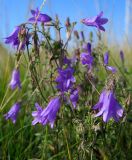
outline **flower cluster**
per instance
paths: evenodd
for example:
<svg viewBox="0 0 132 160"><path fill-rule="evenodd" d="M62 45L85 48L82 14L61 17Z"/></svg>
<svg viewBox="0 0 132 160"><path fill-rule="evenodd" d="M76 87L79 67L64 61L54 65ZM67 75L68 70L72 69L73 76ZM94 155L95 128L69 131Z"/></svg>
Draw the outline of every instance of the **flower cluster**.
<svg viewBox="0 0 132 160"><path fill-rule="evenodd" d="M67 19L66 24L67 32L70 33L67 41L64 45L61 39L55 43L53 42L50 44L50 39L45 31L45 27L47 23L55 27L55 29L59 28L59 35L60 33L60 27L58 27L56 22L50 23L52 20L52 18L46 14L41 13L38 9L34 10L31 10L32 17L28 19L28 22L20 25L15 28L11 35L5 38L5 43L10 44L14 47L16 47L18 52L17 57L17 64L15 68L12 73L11 82L10 80L9 87L13 90L17 88L21 89L20 73L19 69L20 61L20 57L23 55L21 51L27 48L30 67L31 79L32 77L32 73L35 72L34 76L32 80L36 87L40 92L43 98L43 94L39 85L37 74L37 69L35 68L36 58L38 63L40 59L39 54L39 47L40 43L39 38L39 34L42 34L48 42L47 43L51 49L50 51L53 54L51 60L55 60L57 75L56 80L55 78L56 89L54 97L50 99L46 108L42 108L39 103L35 103L36 111L33 111L32 114L33 118L32 125L36 125L38 123L44 126L50 123L50 127L53 128L58 113L62 104L69 104L75 109L77 108L77 104L79 100L79 91L77 87L75 75L76 71L75 67L77 66L77 61L78 63L80 59L82 65L87 67L88 75L92 74L94 71L94 61L95 63L94 55L94 51L91 46L91 43L87 43L87 45L84 45L85 39L83 32L81 32L82 42L81 46L83 45L83 51L80 55L80 48L78 47L77 51L78 51L74 57L70 59L67 58L67 51L66 49L68 42L71 38L72 25L69 18ZM92 109L100 111L94 116L97 117L103 115L103 122L107 122L112 118L117 122L123 115L123 111L124 111L123 107L119 104L116 98L114 90L114 78L105 88L100 95L99 102ZM102 18L104 12L100 12L96 17L83 19L82 22L86 25L95 27L99 30L105 31L103 25L108 22L108 18ZM11 108L8 113L4 115L6 120L10 118L14 124L17 118L18 113L20 110L20 102L16 102ZM114 76L117 71L115 67L109 65L109 52L105 52L103 59L103 65L106 71L110 71L110 76ZM30 39L34 40L33 41L33 51L32 49L33 54L30 54L28 49L30 43ZM80 38L78 32L74 30L74 34L77 40L81 39ZM124 55L121 50L120 55L122 63L124 64ZM40 27L39 23L41 23L42 31L43 32L39 31L39 27ZM31 25L32 30L31 32L27 25Z"/></svg>

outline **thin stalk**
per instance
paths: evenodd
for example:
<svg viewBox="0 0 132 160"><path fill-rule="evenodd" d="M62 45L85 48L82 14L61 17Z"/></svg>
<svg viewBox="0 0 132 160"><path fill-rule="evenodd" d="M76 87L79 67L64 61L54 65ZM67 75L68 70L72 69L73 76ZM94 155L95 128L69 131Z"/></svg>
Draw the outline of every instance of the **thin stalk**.
<svg viewBox="0 0 132 160"><path fill-rule="evenodd" d="M69 160L72 160L70 151L68 142L66 133L66 129L64 127L63 131L66 142L68 154Z"/></svg>

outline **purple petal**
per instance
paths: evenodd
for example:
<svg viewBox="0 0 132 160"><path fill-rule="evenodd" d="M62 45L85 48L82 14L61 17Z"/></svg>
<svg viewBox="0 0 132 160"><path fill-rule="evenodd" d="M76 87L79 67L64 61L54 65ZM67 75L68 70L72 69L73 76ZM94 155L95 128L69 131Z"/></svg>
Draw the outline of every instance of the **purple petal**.
<svg viewBox="0 0 132 160"><path fill-rule="evenodd" d="M116 73L117 71L117 69L115 67L111 66L106 66L106 68L107 70L113 72L111 73Z"/></svg>
<svg viewBox="0 0 132 160"><path fill-rule="evenodd" d="M87 46L88 53L91 55L91 43L88 43Z"/></svg>
<svg viewBox="0 0 132 160"><path fill-rule="evenodd" d="M31 13L34 17L36 13L36 11L35 10L31 10Z"/></svg>
<svg viewBox="0 0 132 160"><path fill-rule="evenodd" d="M102 25L108 22L108 19L106 18L101 18L100 20L99 18L99 23Z"/></svg>
<svg viewBox="0 0 132 160"><path fill-rule="evenodd" d="M124 62L124 53L121 49L120 54L120 58L123 64Z"/></svg>
<svg viewBox="0 0 132 160"><path fill-rule="evenodd" d="M105 31L105 28L102 26L101 26L96 27L100 30Z"/></svg>
<svg viewBox="0 0 132 160"><path fill-rule="evenodd" d="M108 65L109 59L109 52L106 52L104 55L104 64L107 65Z"/></svg>

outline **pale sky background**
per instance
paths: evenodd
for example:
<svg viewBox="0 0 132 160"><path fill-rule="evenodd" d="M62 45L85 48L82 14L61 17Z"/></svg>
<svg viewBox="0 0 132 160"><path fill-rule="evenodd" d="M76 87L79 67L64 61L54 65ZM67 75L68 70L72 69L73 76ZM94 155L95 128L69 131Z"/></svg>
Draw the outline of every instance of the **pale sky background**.
<svg viewBox="0 0 132 160"><path fill-rule="evenodd" d="M81 30L88 32L92 30L92 31L96 30L89 27L85 27L82 23L81 25L80 21L82 18L91 17L97 15L100 11L104 11L104 17L106 17L109 19L109 23L105 25L106 31L107 34L110 39L114 38L116 42L117 41L121 41L125 35L125 10L126 0L47 0L44 7L43 6L42 12L47 14L53 18L54 20L55 14L58 14L63 26L65 21L66 17L70 17L71 21L77 21L78 23L76 29ZM29 9L35 9L36 7L40 7L43 1L44 0L0 0L0 41L3 41L3 37L5 37L9 35L12 31L14 27L24 22L26 22L31 15Z"/></svg>

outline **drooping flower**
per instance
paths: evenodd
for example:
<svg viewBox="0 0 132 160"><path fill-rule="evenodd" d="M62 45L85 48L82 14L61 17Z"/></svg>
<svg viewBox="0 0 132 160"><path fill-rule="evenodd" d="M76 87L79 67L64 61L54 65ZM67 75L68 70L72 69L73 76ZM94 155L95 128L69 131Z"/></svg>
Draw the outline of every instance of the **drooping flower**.
<svg viewBox="0 0 132 160"><path fill-rule="evenodd" d="M71 67L67 67L66 69L59 68L58 71L58 75L56 79L57 85L57 89L63 93L63 92L67 92L73 85L73 82L74 84L76 80L75 79L73 75L74 71L75 70Z"/></svg>
<svg viewBox="0 0 132 160"><path fill-rule="evenodd" d="M97 109L100 111L94 116L97 117L103 115L103 120L104 122L108 122L110 118L113 118L116 122L120 120L119 119L123 116L123 109L121 105L120 105L116 99L114 94L112 90L103 90L103 91L100 96L99 101L99 102L92 108L96 110Z"/></svg>
<svg viewBox="0 0 132 160"><path fill-rule="evenodd" d="M56 97L52 99L51 100L46 108L42 111L41 116L42 116L41 120L41 124L43 125L47 125L45 124L50 123L51 128L53 128L54 124L57 114L58 110L59 111L61 104L60 97Z"/></svg>
<svg viewBox="0 0 132 160"><path fill-rule="evenodd" d="M89 70L90 69L92 68L93 59L93 56L91 54L91 45L89 42L87 45L87 52L85 52L81 53L80 57L82 64L87 66Z"/></svg>
<svg viewBox="0 0 132 160"><path fill-rule="evenodd" d="M9 84L10 87L13 91L17 86L20 90L21 86L20 77L20 73L19 69L14 69L12 73L12 76L11 80Z"/></svg>
<svg viewBox="0 0 132 160"><path fill-rule="evenodd" d="M20 26L17 26L17 28L16 26L10 36L9 36L5 38L5 43L9 44L7 43L13 43L14 47L18 42L18 34L20 30Z"/></svg>
<svg viewBox="0 0 132 160"><path fill-rule="evenodd" d="M78 91L77 89L73 89L70 94L70 100L74 108L76 108L77 102L79 98Z"/></svg>
<svg viewBox="0 0 132 160"><path fill-rule="evenodd" d="M17 48L19 50L24 50L26 45L29 41L30 35L26 33L26 29L24 25L20 25L22 26L16 26L13 31L10 35L11 36L6 37L4 42L7 44L12 44L12 46Z"/></svg>
<svg viewBox="0 0 132 160"><path fill-rule="evenodd" d="M32 116L35 118L32 122L32 125L35 125L37 123L41 123L39 124L46 125L48 123L50 123L51 128L53 128L54 124L57 114L57 113L59 110L61 105L60 98L61 97L56 97L52 99L51 99L48 105L45 109L42 110L42 109L41 105L40 107L38 103L35 104L37 111L32 112Z"/></svg>
<svg viewBox="0 0 132 160"><path fill-rule="evenodd" d="M20 109L20 103L15 103L11 108L8 113L7 112L4 116L6 120L9 119L11 119L13 123L16 123L17 116Z"/></svg>
<svg viewBox="0 0 132 160"><path fill-rule="evenodd" d="M117 69L116 68L112 66L108 66L109 60L109 52L106 52L104 55L104 65L106 69L107 70L113 73L116 73L117 71Z"/></svg>
<svg viewBox="0 0 132 160"><path fill-rule="evenodd" d="M123 64L124 62L124 53L121 49L120 54L120 58Z"/></svg>
<svg viewBox="0 0 132 160"><path fill-rule="evenodd" d="M33 17L32 17L27 21L29 21L33 23L39 22L46 23L51 21L52 20L51 17L50 17L46 14L44 14L40 13L40 12L38 8L35 10L31 10L31 13Z"/></svg>
<svg viewBox="0 0 132 160"><path fill-rule="evenodd" d="M32 115L34 118L33 122L32 120L32 125L35 125L37 123L41 123L41 114L43 110L41 106L40 107L38 103L35 103L35 108L36 106L37 111L33 111L32 114Z"/></svg>
<svg viewBox="0 0 132 160"><path fill-rule="evenodd" d="M103 14L103 12L100 12L98 15L92 18L88 18L82 19L82 23L83 23L88 26L93 26L98 28L98 30L106 31L104 30L106 29L102 26L108 22L108 19L106 18L102 18Z"/></svg>
<svg viewBox="0 0 132 160"><path fill-rule="evenodd" d="M25 46L28 41L29 41L30 35L26 33L26 31L25 27L21 25L22 26L16 26L10 36L6 37L5 39L5 43L8 44L12 44L12 46L18 48L16 49L21 50L25 49Z"/></svg>

